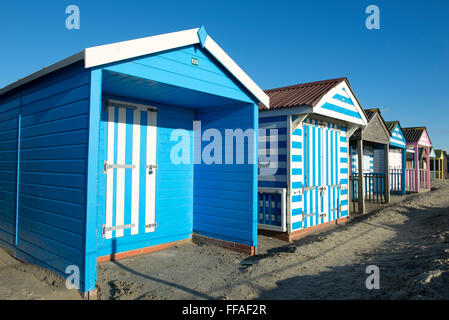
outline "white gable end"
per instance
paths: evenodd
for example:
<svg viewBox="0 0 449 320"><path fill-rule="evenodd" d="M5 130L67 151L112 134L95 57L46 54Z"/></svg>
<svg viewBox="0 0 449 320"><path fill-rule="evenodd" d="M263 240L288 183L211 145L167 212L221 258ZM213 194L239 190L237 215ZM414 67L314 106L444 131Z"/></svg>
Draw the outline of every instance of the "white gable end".
<svg viewBox="0 0 449 320"><path fill-rule="evenodd" d="M326 94L325 94L314 108L313 112L359 125L367 125L367 120L362 109L357 100L344 80Z"/></svg>

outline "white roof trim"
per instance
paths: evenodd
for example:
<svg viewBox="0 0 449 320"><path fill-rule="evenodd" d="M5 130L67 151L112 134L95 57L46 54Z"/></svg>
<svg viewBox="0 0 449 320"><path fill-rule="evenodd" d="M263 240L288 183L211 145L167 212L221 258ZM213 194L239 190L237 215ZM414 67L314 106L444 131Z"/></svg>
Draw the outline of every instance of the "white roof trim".
<svg viewBox="0 0 449 320"><path fill-rule="evenodd" d="M85 68L89 68L163 51L200 43L200 39L198 35L199 28L196 28L187 30L131 40L88 48L70 57L60 61L52 65L15 82L1 89L0 90L0 95L31 81L76 62L84 59ZM263 91L218 45L209 35L203 45L242 85L262 103L269 108L269 98Z"/></svg>
<svg viewBox="0 0 449 320"><path fill-rule="evenodd" d="M148 37L120 42L88 48L85 49L85 68L89 68L97 66L120 61L141 56L194 44L199 43L199 39L197 33L199 28Z"/></svg>
<svg viewBox="0 0 449 320"><path fill-rule="evenodd" d="M268 95L263 92L257 85L226 53L211 37L207 36L204 46L216 59L222 63L225 68L232 74L261 102L269 109L269 99Z"/></svg>

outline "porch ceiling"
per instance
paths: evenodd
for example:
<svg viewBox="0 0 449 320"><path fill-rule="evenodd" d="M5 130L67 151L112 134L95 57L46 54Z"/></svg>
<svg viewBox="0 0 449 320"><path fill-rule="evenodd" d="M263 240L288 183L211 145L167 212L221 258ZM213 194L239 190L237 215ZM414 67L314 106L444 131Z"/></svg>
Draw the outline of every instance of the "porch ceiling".
<svg viewBox="0 0 449 320"><path fill-rule="evenodd" d="M155 81L140 78L104 70L103 73L103 94L122 97L127 97L145 101L178 106L189 108L202 108L219 107L243 102L198 91L170 85Z"/></svg>

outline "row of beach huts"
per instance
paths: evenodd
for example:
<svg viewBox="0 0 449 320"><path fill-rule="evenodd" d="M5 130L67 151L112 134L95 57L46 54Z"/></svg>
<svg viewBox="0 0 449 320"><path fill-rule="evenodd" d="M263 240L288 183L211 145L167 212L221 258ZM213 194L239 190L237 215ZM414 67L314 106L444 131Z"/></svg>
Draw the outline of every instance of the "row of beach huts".
<svg viewBox="0 0 449 320"><path fill-rule="evenodd" d="M80 272L80 291L88 295L95 293L98 263L154 251L190 238L206 240L231 249L255 255L260 231L292 240L317 227L346 220L349 215L364 213L367 202L389 202L391 197L431 189L431 178L447 178L447 152L433 149L426 127L405 128L399 121L385 121L379 109L363 109L347 78L305 83L263 91L220 47L202 27L173 33L89 48L0 89L0 244L19 259L45 267L65 277L76 267ZM224 138L230 131L235 133L231 140ZM206 152L209 156L207 161L201 158Z"/></svg>

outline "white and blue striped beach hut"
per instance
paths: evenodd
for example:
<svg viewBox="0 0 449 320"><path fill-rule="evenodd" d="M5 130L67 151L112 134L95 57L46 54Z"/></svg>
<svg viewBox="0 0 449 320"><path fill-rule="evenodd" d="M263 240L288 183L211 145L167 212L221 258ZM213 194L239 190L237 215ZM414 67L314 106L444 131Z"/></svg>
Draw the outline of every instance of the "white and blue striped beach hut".
<svg viewBox="0 0 449 320"><path fill-rule="evenodd" d="M317 226L347 218L348 214L349 138L355 130L368 124L366 117L346 78L328 80L295 85L265 91L270 98L270 109L259 107L259 229L281 232L280 236L290 240L295 238L304 231Z"/></svg>
<svg viewBox="0 0 449 320"><path fill-rule="evenodd" d="M182 240L197 236L230 248L253 254L257 245L257 137L259 104L269 105L269 98L219 46L202 27L172 33L89 48L0 89L0 245L9 249L17 258L40 265L66 277L78 267L81 292L87 293L95 289L97 262L153 251ZM228 131L233 132L246 132L245 139L239 143L222 139ZM212 161L202 159L202 148L213 154Z"/></svg>

